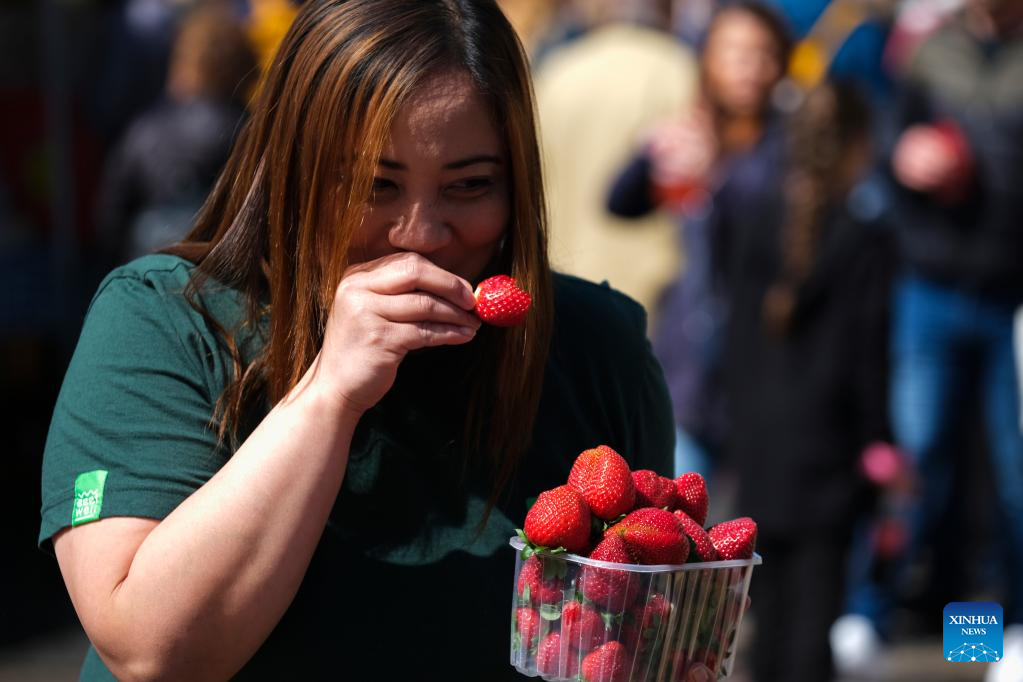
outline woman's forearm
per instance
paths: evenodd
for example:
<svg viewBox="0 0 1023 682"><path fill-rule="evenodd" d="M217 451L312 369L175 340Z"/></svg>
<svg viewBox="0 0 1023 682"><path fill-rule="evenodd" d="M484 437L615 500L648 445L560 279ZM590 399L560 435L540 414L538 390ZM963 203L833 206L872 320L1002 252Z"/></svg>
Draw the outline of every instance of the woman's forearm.
<svg viewBox="0 0 1023 682"><path fill-rule="evenodd" d="M117 624L110 628L109 664L123 657L134 676L182 679L223 679L230 676L252 656L288 608L302 580L338 492L346 468L348 450L359 415L339 408L334 402L304 390L275 407L229 462L211 479L154 528L139 547L127 573L110 596L108 616ZM95 642L102 656L105 647Z"/></svg>

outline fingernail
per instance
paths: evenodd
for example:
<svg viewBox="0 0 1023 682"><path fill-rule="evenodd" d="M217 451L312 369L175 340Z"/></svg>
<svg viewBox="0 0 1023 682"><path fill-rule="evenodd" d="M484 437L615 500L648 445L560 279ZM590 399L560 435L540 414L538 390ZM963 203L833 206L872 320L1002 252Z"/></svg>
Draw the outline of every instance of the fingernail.
<svg viewBox="0 0 1023 682"><path fill-rule="evenodd" d="M471 336L475 335L477 330L475 328L463 326L457 327L461 333L467 336Z"/></svg>

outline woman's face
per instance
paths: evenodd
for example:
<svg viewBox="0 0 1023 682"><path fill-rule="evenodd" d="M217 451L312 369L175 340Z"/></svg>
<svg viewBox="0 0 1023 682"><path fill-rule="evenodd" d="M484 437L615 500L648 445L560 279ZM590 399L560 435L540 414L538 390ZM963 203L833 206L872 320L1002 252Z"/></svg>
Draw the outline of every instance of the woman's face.
<svg viewBox="0 0 1023 682"><path fill-rule="evenodd" d="M362 227L354 236L348 261L353 264L404 251L417 252L439 266L472 282L480 275L497 250L509 222L509 170L504 143L492 121L487 105L466 73L452 69L429 78L418 93L398 112L381 157Z"/></svg>
<svg viewBox="0 0 1023 682"><path fill-rule="evenodd" d="M703 67L707 92L713 102L727 113L733 115L755 115L763 111L771 90L782 74L781 53L776 39L770 30L756 17L742 11L725 11L712 26L703 51Z"/></svg>

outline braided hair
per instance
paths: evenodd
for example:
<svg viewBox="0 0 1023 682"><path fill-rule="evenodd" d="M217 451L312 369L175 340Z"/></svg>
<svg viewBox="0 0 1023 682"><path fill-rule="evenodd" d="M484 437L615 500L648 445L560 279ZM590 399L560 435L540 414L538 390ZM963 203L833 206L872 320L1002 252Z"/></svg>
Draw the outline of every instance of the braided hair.
<svg viewBox="0 0 1023 682"><path fill-rule="evenodd" d="M781 235L781 264L778 276L765 295L763 306L764 321L769 331L783 337L790 327L799 289L812 272L817 256L826 214L849 188L850 161L864 142L869 127L869 108L859 92L850 85L826 82L807 93L801 104L789 117L786 127L786 164L783 184L784 220Z"/></svg>

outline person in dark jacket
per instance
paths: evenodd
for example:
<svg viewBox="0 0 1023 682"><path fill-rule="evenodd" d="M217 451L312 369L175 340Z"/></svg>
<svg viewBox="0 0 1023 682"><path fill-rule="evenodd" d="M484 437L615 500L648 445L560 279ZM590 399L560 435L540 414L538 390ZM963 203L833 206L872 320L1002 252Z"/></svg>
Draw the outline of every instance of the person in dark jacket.
<svg viewBox="0 0 1023 682"><path fill-rule="evenodd" d="M921 489L914 514L910 550L938 542L939 522L956 491L952 465L967 436L968 420L962 418L968 396L979 395L993 474L994 493L1004 526L1000 534L1007 563L1004 609L1007 659L1011 631L1017 635L1019 653L1015 675L1023 675L1023 445L1019 417L1020 404L1012 342L1013 313L1023 300L1023 90L1023 5L1015 0L971 0L960 16L922 44L909 64L889 166L904 270L895 290L892 347L893 358L892 415L897 443L915 462ZM851 610L883 631L894 588L866 582L855 591ZM989 675L989 680L1011 679L999 676L1013 661L1002 660Z"/></svg>
<svg viewBox="0 0 1023 682"><path fill-rule="evenodd" d="M256 61L238 19L227 7L210 2L193 10L184 18L174 44L164 98L132 123L108 159L100 192L98 240L104 259L110 264L118 264L159 249L183 237L226 160L245 112L245 100L256 72Z"/></svg>
<svg viewBox="0 0 1023 682"><path fill-rule="evenodd" d="M827 629L840 612L847 550L854 525L872 500L869 489L856 472L861 453L869 444L889 438L886 411L886 346L891 257L888 231L861 215L853 190L868 164L871 149L867 104L855 89L827 83L807 94L805 102L784 124L770 128L762 143L751 153L734 161L728 181L715 196L710 215L714 278L730 303L722 359L726 419L725 458L739 475L737 509L759 523L758 549L765 558L752 594L758 634L754 646L754 678L760 682L826 680L833 676Z"/></svg>

